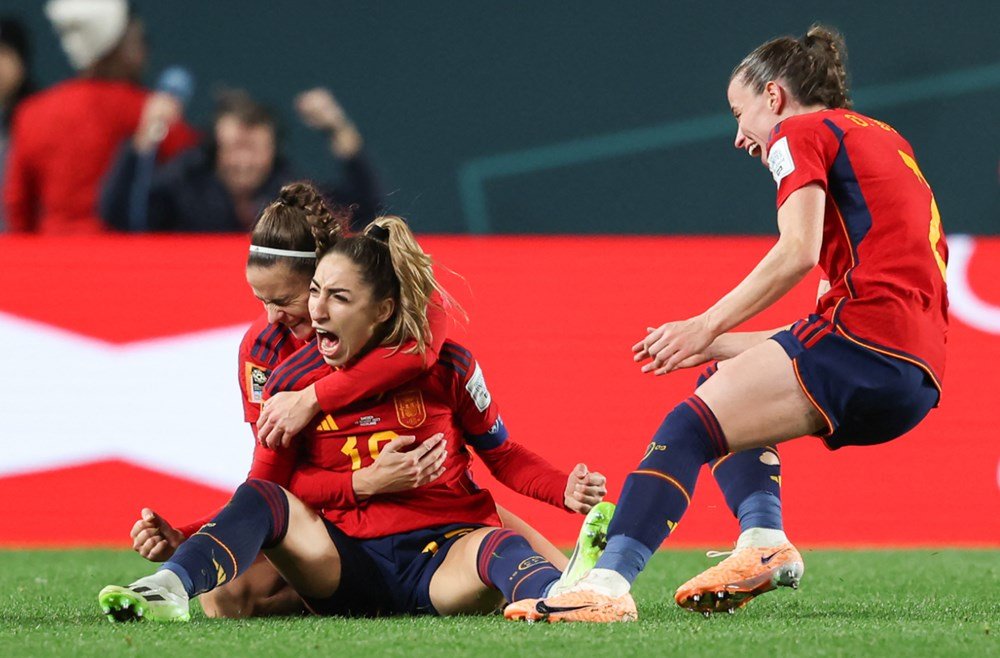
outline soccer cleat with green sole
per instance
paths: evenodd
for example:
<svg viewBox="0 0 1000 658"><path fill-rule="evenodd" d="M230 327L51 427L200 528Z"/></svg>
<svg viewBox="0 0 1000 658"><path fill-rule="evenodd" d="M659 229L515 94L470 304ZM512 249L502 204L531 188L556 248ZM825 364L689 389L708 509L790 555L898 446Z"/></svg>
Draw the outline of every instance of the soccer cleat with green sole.
<svg viewBox="0 0 1000 658"><path fill-rule="evenodd" d="M586 516L568 564L562 575L555 585L549 591L549 596L555 596L564 592L571 588L593 568L606 547L607 541L607 531L615 510L615 504L610 502L601 502L594 506Z"/></svg>
<svg viewBox="0 0 1000 658"><path fill-rule="evenodd" d="M110 585L102 589L97 597L102 611L112 623L148 620L156 622L185 622L190 620L188 597L182 588L170 587L174 583L165 582L162 571L153 576L141 579L126 587Z"/></svg>

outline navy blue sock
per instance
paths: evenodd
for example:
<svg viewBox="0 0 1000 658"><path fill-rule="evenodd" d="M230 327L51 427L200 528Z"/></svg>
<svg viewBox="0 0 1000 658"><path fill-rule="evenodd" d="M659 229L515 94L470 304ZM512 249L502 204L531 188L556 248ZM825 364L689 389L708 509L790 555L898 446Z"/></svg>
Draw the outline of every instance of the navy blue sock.
<svg viewBox="0 0 1000 658"><path fill-rule="evenodd" d="M561 572L530 546L526 539L510 530L499 529L490 533L483 539L478 552L477 562L479 577L486 585L499 589L508 602L531 598L543 598L552 584L559 579Z"/></svg>
<svg viewBox="0 0 1000 658"><path fill-rule="evenodd" d="M677 406L665 419L655 434L638 468L628 476L609 529L608 548L598 561L596 567L615 570L632 583L652 554L675 528L689 504L701 465L728 452L725 438L715 416L700 398L692 396Z"/></svg>
<svg viewBox="0 0 1000 658"><path fill-rule="evenodd" d="M182 544L171 558L160 567L175 572L184 585L189 597L204 593L235 578L253 563L261 549L270 547L280 542L287 531L289 506L286 494L277 484L263 480L251 479L240 485L227 505L209 522Z"/></svg>
<svg viewBox="0 0 1000 658"><path fill-rule="evenodd" d="M781 467L777 450L771 446L727 455L710 463L711 470L723 493L728 507L739 520L741 531L756 527L783 530L781 504Z"/></svg>

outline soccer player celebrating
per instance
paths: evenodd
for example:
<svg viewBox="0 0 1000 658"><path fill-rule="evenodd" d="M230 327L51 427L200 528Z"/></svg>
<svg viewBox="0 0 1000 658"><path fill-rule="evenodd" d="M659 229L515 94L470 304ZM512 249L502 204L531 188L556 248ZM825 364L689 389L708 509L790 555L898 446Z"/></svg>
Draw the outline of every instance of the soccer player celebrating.
<svg viewBox="0 0 1000 658"><path fill-rule="evenodd" d="M427 307L428 340L423 353L413 353L414 341L397 350L378 348L358 357L349 368L337 369L298 391L278 392L265 400L262 392L273 370L314 336L307 306L309 284L317 264L313 226L332 213L314 187L305 183L286 185L278 198L263 211L251 234L246 276L254 295L263 303L266 312L248 328L240 345L238 379L242 395L244 415L260 445L257 449L285 447L318 414L331 412L399 386L423 373L437 361L447 331L447 314L439 302ZM213 617L238 617L294 614L304 609L301 599L266 559L260 558L239 578L213 590L199 598L206 615ZM560 569L578 578L581 569L594 559L603 538L610 515L608 502L588 518L571 562L539 532L502 506L496 509L504 526L524 536L538 552ZM168 560L178 546L212 518L213 514L176 528L153 510L145 508L131 530L133 549L155 563ZM594 484L603 485L603 478L580 463L574 470L573 510L587 514L594 502L588 494ZM400 476L412 478L424 464L414 464ZM441 452L435 451L425 459L434 461ZM252 470L249 477L261 476Z"/></svg>
<svg viewBox="0 0 1000 658"><path fill-rule="evenodd" d="M817 24L803 38L779 37L755 49L733 70L727 96L738 126L734 145L768 167L777 185L778 242L741 283L700 316L660 325L633 347L643 372L662 374L717 358L727 359L724 366L667 415L636 470L628 476L609 533L607 548L594 569L570 591L538 602L525 613L523 603L507 617L555 621L611 621L635 618L630 585L687 509L700 467L714 459L808 435L820 436L828 448L885 443L911 430L938 403L944 366L947 323L946 265L947 249L934 196L915 159L912 147L888 124L852 111L847 89L842 36ZM781 585L796 586L802 570L801 558L788 543L764 541L740 545L728 559L682 586L674 597L680 605L706 613L740 607L753 597ZM739 333L729 331L774 303L819 264L831 286L819 299L815 313L782 330Z"/></svg>
<svg viewBox="0 0 1000 658"><path fill-rule="evenodd" d="M437 364L413 381L380 396L368 398L318 420L289 448L257 448L250 479L239 487L228 505L177 549L157 573L125 587L109 586L100 592L100 603L111 619L187 620L189 599L242 576L261 550L312 611L321 614L479 613L493 609L502 597L508 601L540 598L560 582L560 571L513 531L502 527L491 494L478 488L469 476L471 446L499 481L522 493L557 506L582 511L599 502L605 493L603 476L594 473L581 488L578 473L562 473L510 439L476 360L464 347L446 341ZM319 259L309 290L309 310L317 336L269 375L265 392L300 389L374 351L409 349L420 355L429 341L427 313L435 293L446 299L433 276L431 262L400 218L384 217L373 222L363 235L348 235L333 216L325 216L317 252Z"/></svg>

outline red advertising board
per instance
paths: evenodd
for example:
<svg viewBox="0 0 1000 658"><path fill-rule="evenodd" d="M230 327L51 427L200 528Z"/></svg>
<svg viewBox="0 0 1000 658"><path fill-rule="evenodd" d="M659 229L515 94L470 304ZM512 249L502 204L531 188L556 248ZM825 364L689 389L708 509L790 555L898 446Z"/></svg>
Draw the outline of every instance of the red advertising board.
<svg viewBox="0 0 1000 658"><path fill-rule="evenodd" d="M235 353L243 330L260 311L243 278L246 240L238 237L48 238L0 238L0 337L8 354L0 381L3 451L0 455L0 545L123 545L141 506L150 506L179 523L217 508L246 473L253 440L241 417ZM696 371L656 378L639 373L629 350L648 326L698 313L738 282L772 244L768 238L524 238L426 237L421 242L442 266L441 279L463 305L471 320L452 334L476 354L513 437L566 469L579 461L608 475L613 500L664 414L693 390ZM797 544L839 546L1000 545L1000 393L1000 239L950 237L952 320L942 405L909 435L884 446L827 451L815 438L781 446L786 527ZM689 512L667 544L725 546L734 540L737 528L710 476L704 471ZM557 543L572 543L581 519L505 491L477 464L477 480ZM761 329L785 324L810 312L818 274L747 326Z"/></svg>

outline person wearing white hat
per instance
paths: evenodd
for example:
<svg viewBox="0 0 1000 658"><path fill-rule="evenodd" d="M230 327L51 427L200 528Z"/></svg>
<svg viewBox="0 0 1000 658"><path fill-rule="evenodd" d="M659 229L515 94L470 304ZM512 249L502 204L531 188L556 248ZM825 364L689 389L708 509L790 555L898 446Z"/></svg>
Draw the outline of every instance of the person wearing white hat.
<svg viewBox="0 0 1000 658"><path fill-rule="evenodd" d="M78 77L57 84L23 102L14 118L3 198L8 231L56 234L98 233L107 230L96 209L100 183L120 143L135 132L149 91L138 85L147 59L143 25L125 0L50 0L44 8L74 69L78 70ZM159 157L166 159L198 141L196 132L184 122L175 123L160 146Z"/></svg>
<svg viewBox="0 0 1000 658"><path fill-rule="evenodd" d="M129 8L126 0L50 0L45 7L45 12L59 36L61 44L69 59L72 66L79 71L87 70L102 58L112 52L122 41L126 31L130 24ZM132 26L138 25L138 21L133 21Z"/></svg>

